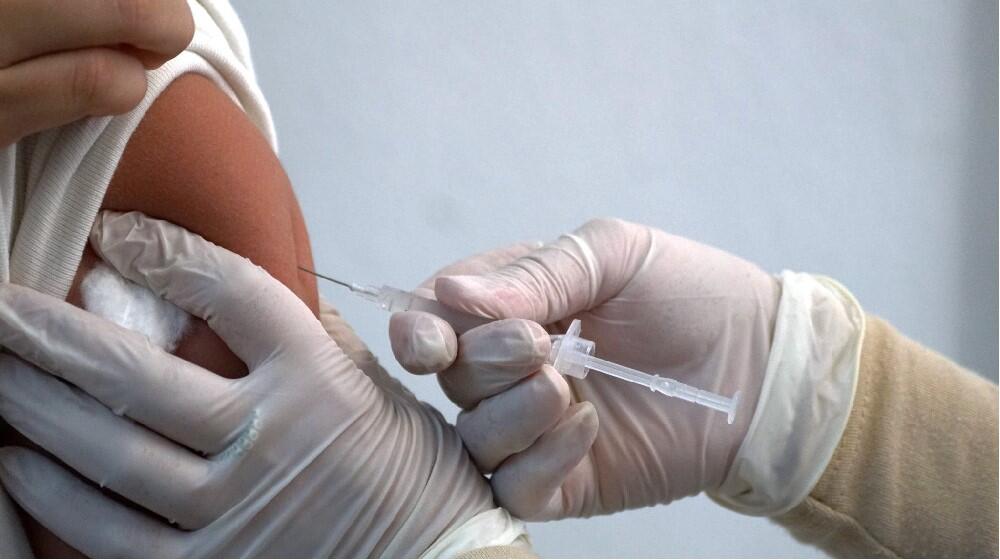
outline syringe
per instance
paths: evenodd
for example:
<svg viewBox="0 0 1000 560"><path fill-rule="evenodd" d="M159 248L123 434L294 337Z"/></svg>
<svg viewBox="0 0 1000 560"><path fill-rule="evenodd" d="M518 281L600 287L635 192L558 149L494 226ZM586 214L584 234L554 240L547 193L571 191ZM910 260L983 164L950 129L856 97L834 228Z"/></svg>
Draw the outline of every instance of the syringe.
<svg viewBox="0 0 1000 560"><path fill-rule="evenodd" d="M652 391L701 405L727 414L728 423L733 423L739 400L739 391L729 398L682 383L673 379L647 373L593 356L596 346L594 342L580 337L581 325L580 320L573 320L566 334L552 336L552 346L548 360L559 373L581 379L591 370L646 387ZM363 299L376 303L379 307L390 312L413 310L429 312L445 320L459 334L494 320L477 316L452 309L434 300L388 286L379 287L341 281L299 266L302 271L347 288Z"/></svg>
<svg viewBox="0 0 1000 560"><path fill-rule="evenodd" d="M551 337L553 342L548 361L560 374L582 379L592 370L646 387L652 391L694 403L726 413L728 424L733 423L740 396L739 390L729 398L682 383L673 379L647 373L593 356L596 346L594 342L580 337L581 321L575 318L565 334Z"/></svg>
<svg viewBox="0 0 1000 560"><path fill-rule="evenodd" d="M392 313L411 310L428 312L441 318L450 324L457 334L461 334L476 327L494 321L492 319L465 313L448 307L432 299L385 285L381 287L341 281L299 266L300 270L347 288L356 295L368 301L374 302L381 308Z"/></svg>

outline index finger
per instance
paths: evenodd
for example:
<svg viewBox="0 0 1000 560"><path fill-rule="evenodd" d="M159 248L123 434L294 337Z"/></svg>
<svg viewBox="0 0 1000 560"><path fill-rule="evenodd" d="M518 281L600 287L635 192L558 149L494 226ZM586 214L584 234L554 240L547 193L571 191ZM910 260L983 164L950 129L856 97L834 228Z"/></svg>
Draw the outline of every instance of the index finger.
<svg viewBox="0 0 1000 560"><path fill-rule="evenodd" d="M178 358L152 344L146 336L105 320L67 303L14 284L0 284L0 345L54 375L75 385L106 406L185 446L207 453L217 452L230 443L244 426L254 404L249 398L233 398L235 391L230 381Z"/></svg>
<svg viewBox="0 0 1000 560"><path fill-rule="evenodd" d="M128 45L147 52L162 55L163 59L148 56L143 62L155 66L183 51L193 37L195 25L189 8L185 0L76 0L69 2L57 0L8 0L0 4L0 22L6 22L0 38L0 68L47 53L91 47Z"/></svg>
<svg viewBox="0 0 1000 560"><path fill-rule="evenodd" d="M422 296L434 298L434 284L437 277L452 275L472 275L490 272L536 250L542 246L542 242L522 242L477 254L450 264L440 269L419 285L417 289Z"/></svg>
<svg viewBox="0 0 1000 560"><path fill-rule="evenodd" d="M457 335L451 325L437 316L421 311L409 311L394 314L390 320L389 333L391 348L398 362L409 372L419 374L439 372L449 367L456 359L458 350ZM460 260L439 270L413 291L417 294L435 300L434 283L437 277L443 275L485 273L507 264L536 249L542 244L526 242L497 249Z"/></svg>
<svg viewBox="0 0 1000 560"><path fill-rule="evenodd" d="M23 448L5 447L0 449L0 480L18 504L65 542L92 558L123 558L136 556L138 551L150 550L157 551L165 557L180 557L183 553L181 546L186 533L150 516L116 501L41 454ZM116 529L109 538L109 526Z"/></svg>

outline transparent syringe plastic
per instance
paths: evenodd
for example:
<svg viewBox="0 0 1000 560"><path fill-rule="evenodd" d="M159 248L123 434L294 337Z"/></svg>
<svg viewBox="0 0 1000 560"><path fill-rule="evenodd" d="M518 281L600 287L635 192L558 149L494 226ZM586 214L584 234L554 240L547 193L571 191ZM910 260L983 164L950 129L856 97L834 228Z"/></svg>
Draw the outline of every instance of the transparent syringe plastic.
<svg viewBox="0 0 1000 560"><path fill-rule="evenodd" d="M391 313L406 311L422 311L434 314L448 322L459 335L476 327L493 321L493 319L467 314L450 308L432 299L423 297L412 293L388 286L377 287L372 285L352 284L347 285L352 292L361 297L376 304L381 308Z"/></svg>
<svg viewBox="0 0 1000 560"><path fill-rule="evenodd" d="M592 370L649 388L652 391L708 407L727 414L727 420L729 424L733 423L739 400L739 391L729 398L682 383L673 379L647 373L593 356L596 346L594 342L580 337L581 325L580 320L573 320L565 335L554 336L549 361L557 371L564 375L582 379Z"/></svg>
<svg viewBox="0 0 1000 560"><path fill-rule="evenodd" d="M584 380L589 371L595 371L646 387L652 391L708 407L727 414L727 420L731 424L734 420L739 398L738 391L730 398L690 386L675 380L647 373L593 356L596 346L594 342L580 337L581 325L580 320L574 320L565 334L552 336L552 347L548 361L559 373ZM304 271L348 288L351 292L383 309L392 313L412 310L429 312L443 319L451 325L458 335L476 327L493 321L493 319L473 315L450 308L432 299L392 287L360 284L342 281L299 267Z"/></svg>

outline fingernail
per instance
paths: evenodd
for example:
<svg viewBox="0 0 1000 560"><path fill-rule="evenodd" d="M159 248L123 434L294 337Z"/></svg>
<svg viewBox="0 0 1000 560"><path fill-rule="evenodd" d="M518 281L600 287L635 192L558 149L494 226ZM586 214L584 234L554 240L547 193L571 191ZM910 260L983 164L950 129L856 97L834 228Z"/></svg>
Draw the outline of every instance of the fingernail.
<svg viewBox="0 0 1000 560"><path fill-rule="evenodd" d="M440 323L425 315L420 315L417 319L417 321L412 332L414 339L414 347L424 347L436 349L443 348L447 348L454 345L453 340L455 336L448 336Z"/></svg>

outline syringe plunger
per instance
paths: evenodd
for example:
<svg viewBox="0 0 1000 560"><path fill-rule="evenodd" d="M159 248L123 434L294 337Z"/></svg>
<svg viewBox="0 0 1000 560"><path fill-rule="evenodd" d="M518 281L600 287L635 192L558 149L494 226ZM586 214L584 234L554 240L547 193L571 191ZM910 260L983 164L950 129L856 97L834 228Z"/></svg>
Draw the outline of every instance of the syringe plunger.
<svg viewBox="0 0 1000 560"><path fill-rule="evenodd" d="M555 338L549 360L553 367L562 374L581 379L585 377L591 369L623 380L638 384L665 395L678 398L726 413L728 422L733 423L739 400L739 391L730 398L690 386L672 379L650 374L593 356L596 346L594 342L580 337L581 325L580 320L574 320L565 334Z"/></svg>

